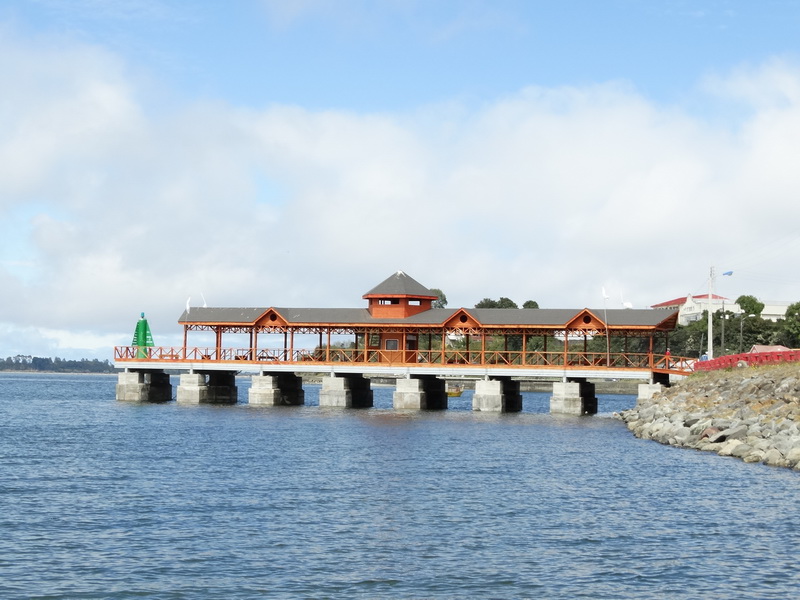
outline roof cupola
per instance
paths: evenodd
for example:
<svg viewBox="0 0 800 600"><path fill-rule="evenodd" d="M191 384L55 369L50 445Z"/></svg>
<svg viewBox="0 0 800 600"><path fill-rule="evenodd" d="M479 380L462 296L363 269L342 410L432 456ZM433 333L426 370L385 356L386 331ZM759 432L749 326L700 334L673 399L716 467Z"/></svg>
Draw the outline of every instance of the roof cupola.
<svg viewBox="0 0 800 600"><path fill-rule="evenodd" d="M439 297L402 271L398 271L362 296L369 301L368 309L371 316L375 318L405 318L430 309L433 301Z"/></svg>

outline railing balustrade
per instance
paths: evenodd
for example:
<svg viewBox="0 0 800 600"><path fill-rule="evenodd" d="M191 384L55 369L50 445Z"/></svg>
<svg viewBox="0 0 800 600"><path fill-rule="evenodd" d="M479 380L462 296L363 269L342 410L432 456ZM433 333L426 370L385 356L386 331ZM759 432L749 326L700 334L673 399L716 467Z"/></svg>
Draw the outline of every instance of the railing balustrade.
<svg viewBox="0 0 800 600"><path fill-rule="evenodd" d="M687 372L700 365L696 360L684 357L656 354L621 352L605 352L518 350L462 350L454 349L390 350L343 348L286 349L149 347L117 346L114 352L115 362L203 362L214 363L243 362L259 364L277 364L316 363L321 365L343 363L364 363L398 365L402 366L426 364L454 366L469 366L482 365L499 367L592 369L597 368L624 369L650 369L679 372Z"/></svg>

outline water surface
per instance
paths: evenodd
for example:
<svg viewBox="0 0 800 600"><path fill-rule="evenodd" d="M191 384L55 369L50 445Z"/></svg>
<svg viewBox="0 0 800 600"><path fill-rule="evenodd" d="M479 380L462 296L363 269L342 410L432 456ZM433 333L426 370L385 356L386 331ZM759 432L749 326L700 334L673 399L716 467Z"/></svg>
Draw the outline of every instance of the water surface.
<svg viewBox="0 0 800 600"><path fill-rule="evenodd" d="M600 414L592 417L549 416L547 394L524 393L522 414L472 413L470 392L450 400L451 409L438 412L392 411L391 388L375 388L375 409L355 410L318 407L318 386L307 386L306 407L201 406L132 404L114 401L115 376L1 374L0 385L0 598L8 598L403 598L784 598L796 595L800 509L797 505L798 473L638 440L610 413L633 405L633 396L600 396ZM240 398L246 398L247 379L240 381Z"/></svg>

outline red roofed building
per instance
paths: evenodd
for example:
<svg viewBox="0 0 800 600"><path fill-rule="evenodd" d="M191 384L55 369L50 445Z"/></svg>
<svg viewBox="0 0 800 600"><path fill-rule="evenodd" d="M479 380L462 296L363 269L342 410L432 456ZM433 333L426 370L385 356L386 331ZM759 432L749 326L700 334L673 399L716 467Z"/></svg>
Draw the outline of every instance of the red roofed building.
<svg viewBox="0 0 800 600"><path fill-rule="evenodd" d="M709 294L704 294L695 296L689 295L653 305L650 308L657 309L679 310L678 323L681 325L686 325L691 322L699 320L703 316L703 312L709 309ZM729 311L736 314L740 314L741 310L736 303L727 298L714 294L711 299L710 303L712 312L717 312L721 310Z"/></svg>

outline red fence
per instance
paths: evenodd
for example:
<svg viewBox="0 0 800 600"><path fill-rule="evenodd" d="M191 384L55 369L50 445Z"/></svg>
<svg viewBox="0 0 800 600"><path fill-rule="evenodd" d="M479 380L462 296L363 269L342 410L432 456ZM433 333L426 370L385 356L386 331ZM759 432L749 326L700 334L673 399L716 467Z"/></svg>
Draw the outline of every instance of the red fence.
<svg viewBox="0 0 800 600"><path fill-rule="evenodd" d="M730 368L781 363L788 362L800 362L800 349L783 351L750 353L743 353L718 357L707 361L699 361L695 363L694 368L697 371L709 371Z"/></svg>

